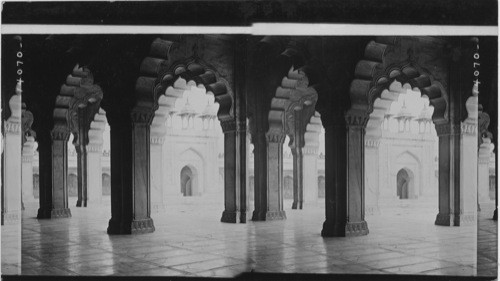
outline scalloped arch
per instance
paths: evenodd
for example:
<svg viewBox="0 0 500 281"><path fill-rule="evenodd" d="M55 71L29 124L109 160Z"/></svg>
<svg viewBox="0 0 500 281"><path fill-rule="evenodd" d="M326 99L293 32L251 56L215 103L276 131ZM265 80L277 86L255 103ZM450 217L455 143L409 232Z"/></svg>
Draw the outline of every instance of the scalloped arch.
<svg viewBox="0 0 500 281"><path fill-rule="evenodd" d="M135 109L142 109L154 113L160 105L159 100L161 95L167 95L167 102L163 101L162 107L172 103L168 100L178 98L179 93L166 93L170 86L177 90L182 89L186 89L187 85L180 83L180 78L185 81L193 81L197 85L203 85L207 92L213 93L216 102L220 104L218 115L219 119L222 121L234 118L233 105L233 93L227 81L219 75L215 69L197 57L184 58L179 49L180 47L178 43L158 38L152 42L149 56L143 59L140 69L140 77L137 78L135 90L137 99Z"/></svg>
<svg viewBox="0 0 500 281"><path fill-rule="evenodd" d="M362 115L369 115L375 109L374 104L376 99L381 97L383 91L389 87L393 81L397 80L403 84L407 83L413 88L418 88L422 95L426 95L429 99L430 103L434 108L434 112L432 118L435 123L442 123L447 122L447 95L444 87L430 76L418 70L418 67L409 62L404 62L397 65L392 65L385 68L385 59L386 51L398 40L392 38L379 38L368 43L365 49L364 59L360 60L357 64L355 70L355 77L351 83L350 90L351 107L348 111L359 113Z"/></svg>
<svg viewBox="0 0 500 281"><path fill-rule="evenodd" d="M94 116L99 110L100 101L101 101L104 95L100 86L94 84L94 80L91 71L87 68L81 67L77 64L73 69L72 73L67 76L66 81L61 87L59 95L56 98L55 107L53 112L54 124L54 130L68 133L72 132L77 135L78 119L78 108L83 108L87 107L89 111L87 122L89 126L92 121Z"/></svg>

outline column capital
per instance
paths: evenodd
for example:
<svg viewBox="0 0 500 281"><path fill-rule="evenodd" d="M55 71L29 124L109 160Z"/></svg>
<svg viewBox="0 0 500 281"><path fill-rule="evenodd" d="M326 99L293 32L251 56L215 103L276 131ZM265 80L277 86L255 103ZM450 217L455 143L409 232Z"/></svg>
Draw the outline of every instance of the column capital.
<svg viewBox="0 0 500 281"><path fill-rule="evenodd" d="M477 122L468 122L467 120L461 123L461 134L464 135L476 136L478 132L478 127Z"/></svg>
<svg viewBox="0 0 500 281"><path fill-rule="evenodd" d="M227 119L229 120L221 120L220 122L223 132L223 133L227 133L236 131L237 127L236 120L232 119Z"/></svg>
<svg viewBox="0 0 500 281"><path fill-rule="evenodd" d="M87 152L90 153L101 153L103 148L101 144L93 144L89 143L86 148Z"/></svg>
<svg viewBox="0 0 500 281"><path fill-rule="evenodd" d="M21 123L19 122L15 122L7 120L4 124L4 128L6 133L15 134L19 134L21 131Z"/></svg>
<svg viewBox="0 0 500 281"><path fill-rule="evenodd" d="M66 141L66 143L69 139L70 133L69 129L65 128L54 128L51 132L52 141L53 140L57 140Z"/></svg>
<svg viewBox="0 0 500 281"><path fill-rule="evenodd" d="M151 124L155 114L153 110L145 109L140 109L134 108L131 112L131 121L134 123L142 123Z"/></svg>
<svg viewBox="0 0 500 281"><path fill-rule="evenodd" d="M374 148L378 148L380 144L380 139L366 138L365 139L365 147Z"/></svg>
<svg viewBox="0 0 500 281"><path fill-rule="evenodd" d="M266 138L267 142L272 143L283 143L286 137L286 135L284 134L272 133L268 132L267 134L266 132Z"/></svg>
<svg viewBox="0 0 500 281"><path fill-rule="evenodd" d="M435 127L438 137L440 136L453 135L459 135L461 132L461 124L451 124L448 123L444 124L436 124Z"/></svg>
<svg viewBox="0 0 500 281"><path fill-rule="evenodd" d="M317 155L319 150L320 149L316 146L304 146L302 149L303 156L304 155Z"/></svg>
<svg viewBox="0 0 500 281"><path fill-rule="evenodd" d="M23 155L22 158L22 162L25 163L32 163L34 158L34 156L32 155Z"/></svg>
<svg viewBox="0 0 500 281"><path fill-rule="evenodd" d="M162 145L164 143L165 139L165 137L161 136L151 136L150 139L150 143L156 145Z"/></svg>
<svg viewBox="0 0 500 281"><path fill-rule="evenodd" d="M367 123L369 119L369 115L364 113L353 112L349 112L345 114L345 119L347 127L359 127L366 128Z"/></svg>

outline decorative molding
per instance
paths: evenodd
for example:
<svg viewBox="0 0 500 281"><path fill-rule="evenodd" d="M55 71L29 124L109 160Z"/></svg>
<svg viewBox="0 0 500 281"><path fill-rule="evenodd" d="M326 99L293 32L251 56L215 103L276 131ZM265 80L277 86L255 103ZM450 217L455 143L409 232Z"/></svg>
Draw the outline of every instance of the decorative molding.
<svg viewBox="0 0 500 281"><path fill-rule="evenodd" d="M52 209L51 212L51 218L68 218L72 216L71 214L71 210L68 208L60 208L58 209Z"/></svg>
<svg viewBox="0 0 500 281"><path fill-rule="evenodd" d="M4 126L5 131L6 133L15 134L20 134L21 130L21 125L19 122L5 121Z"/></svg>
<svg viewBox="0 0 500 281"><path fill-rule="evenodd" d="M455 135L459 135L461 132L461 124L436 124L435 127L436 131L438 136Z"/></svg>
<svg viewBox="0 0 500 281"><path fill-rule="evenodd" d="M266 135L266 139L268 143L283 143L286 137L286 135L285 134L273 133L267 133Z"/></svg>
<svg viewBox="0 0 500 281"><path fill-rule="evenodd" d="M279 210L281 211L268 211L266 212L266 216L265 220L267 221L274 220L285 220L286 218L286 214L284 210Z"/></svg>
<svg viewBox="0 0 500 281"><path fill-rule="evenodd" d="M86 147L87 153L98 153L100 154L102 152L103 146L99 144L88 144Z"/></svg>
<svg viewBox="0 0 500 281"><path fill-rule="evenodd" d="M366 221L363 221L359 222L347 222L346 225L345 229L346 233L346 237L355 236L360 236L367 235L369 232L368 227Z"/></svg>
<svg viewBox="0 0 500 281"><path fill-rule="evenodd" d="M369 119L369 115L365 114L352 113L348 112L345 116L345 119L347 127L360 127L365 128Z"/></svg>
<svg viewBox="0 0 500 281"><path fill-rule="evenodd" d="M22 162L25 163L32 163L34 158L34 156L32 155L23 155L22 158Z"/></svg>
<svg viewBox="0 0 500 281"><path fill-rule="evenodd" d="M374 148L378 148L380 144L380 139L365 138L365 147Z"/></svg>
<svg viewBox="0 0 500 281"><path fill-rule="evenodd" d="M461 123L461 134L464 135L476 136L478 132L478 127L477 123L470 123L466 121Z"/></svg>
<svg viewBox="0 0 500 281"><path fill-rule="evenodd" d="M163 144L166 138L165 137L157 136L150 136L150 144L161 145Z"/></svg>
<svg viewBox="0 0 500 281"><path fill-rule="evenodd" d="M231 120L223 120L220 122L223 132L224 133L228 133L237 131L236 130L236 126L237 128L236 121L233 119L229 119Z"/></svg>
<svg viewBox="0 0 500 281"><path fill-rule="evenodd" d="M304 155L318 155L319 147L315 146L304 146L302 149L303 156Z"/></svg>
<svg viewBox="0 0 500 281"><path fill-rule="evenodd" d="M146 110L134 108L131 113L131 119L133 123L144 123L150 125L154 117L154 111L150 110Z"/></svg>
<svg viewBox="0 0 500 281"><path fill-rule="evenodd" d="M55 140L68 141L70 136L70 131L66 128L54 128L51 132L51 133L52 140Z"/></svg>
<svg viewBox="0 0 500 281"><path fill-rule="evenodd" d="M154 232L155 229L153 221L151 218L146 218L148 219L137 220L133 220L131 223L131 232L132 234L149 233Z"/></svg>

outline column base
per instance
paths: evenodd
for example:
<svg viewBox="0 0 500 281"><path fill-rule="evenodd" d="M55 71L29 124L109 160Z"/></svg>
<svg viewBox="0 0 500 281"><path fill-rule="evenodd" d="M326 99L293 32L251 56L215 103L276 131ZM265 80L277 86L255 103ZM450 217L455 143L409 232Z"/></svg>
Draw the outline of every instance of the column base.
<svg viewBox="0 0 500 281"><path fill-rule="evenodd" d="M77 200L76 207L87 207L87 201L85 200L81 201L83 200Z"/></svg>
<svg viewBox="0 0 500 281"><path fill-rule="evenodd" d="M266 219L266 211L254 210L252 216L252 221L265 221Z"/></svg>
<svg viewBox="0 0 500 281"><path fill-rule="evenodd" d="M369 234L369 230L366 221L354 222L347 222L346 224L342 223L332 223L325 220L321 234L324 237L346 237L363 236Z"/></svg>
<svg viewBox="0 0 500 281"><path fill-rule="evenodd" d="M497 215L498 211L498 210L496 207L493 214L493 218L491 218L495 221L497 221L498 217Z"/></svg>
<svg viewBox="0 0 500 281"><path fill-rule="evenodd" d="M301 201L293 201L292 205L292 209L303 209L303 202Z"/></svg>
<svg viewBox="0 0 500 281"><path fill-rule="evenodd" d="M19 225L21 222L21 212L19 211L10 211L6 212L2 212L1 217L2 215L1 219L2 225Z"/></svg>
<svg viewBox="0 0 500 281"><path fill-rule="evenodd" d="M284 210L279 210L281 211L267 211L266 214L266 220L282 220L286 219L286 214Z"/></svg>
<svg viewBox="0 0 500 281"><path fill-rule="evenodd" d="M446 226L453 226L454 224L454 215L450 214L446 214L438 213L436 218L435 225Z"/></svg>
<svg viewBox="0 0 500 281"><path fill-rule="evenodd" d="M455 226L464 226L473 225L477 224L477 213L473 212L468 213L462 214L455 216Z"/></svg>
<svg viewBox="0 0 500 281"><path fill-rule="evenodd" d="M139 220L134 220L130 222L125 222L111 218L108 225L107 233L111 235L116 234L122 235L123 234L140 234L151 233L155 231L153 220L151 218Z"/></svg>
<svg viewBox="0 0 500 281"><path fill-rule="evenodd" d="M69 208L49 209L39 208L38 210L37 219L48 219L65 218L69 218L73 215L71 215L71 211Z"/></svg>
<svg viewBox="0 0 500 281"><path fill-rule="evenodd" d="M224 210L221 218L221 222L226 223L237 223L238 217L240 217L240 212L238 211L230 211Z"/></svg>
<svg viewBox="0 0 500 281"><path fill-rule="evenodd" d="M346 235L346 224L344 223L334 223L327 220L324 221L323 226L321 233L321 237L345 237Z"/></svg>
<svg viewBox="0 0 500 281"><path fill-rule="evenodd" d="M366 221L361 221L359 222L348 222L346 225L346 236L348 237L357 236L361 236L368 235L369 233L368 227Z"/></svg>

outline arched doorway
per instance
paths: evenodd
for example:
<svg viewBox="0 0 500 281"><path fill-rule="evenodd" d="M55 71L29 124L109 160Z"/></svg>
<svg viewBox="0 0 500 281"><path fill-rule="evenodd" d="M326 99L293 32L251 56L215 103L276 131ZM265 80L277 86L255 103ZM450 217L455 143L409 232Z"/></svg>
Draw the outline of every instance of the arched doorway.
<svg viewBox="0 0 500 281"><path fill-rule="evenodd" d="M398 171L397 176L397 196L401 199L408 199L409 197L409 193L410 177L408 173L405 169L402 169Z"/></svg>
<svg viewBox="0 0 500 281"><path fill-rule="evenodd" d="M192 169L187 166L184 166L181 171L180 178L181 176L181 193L185 196L193 196L193 179L194 181Z"/></svg>

